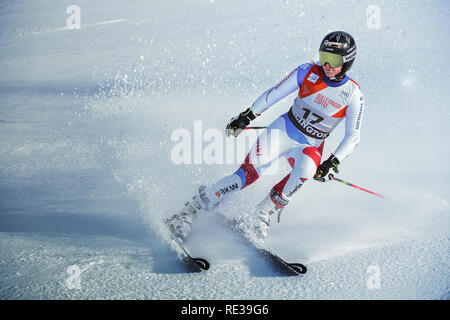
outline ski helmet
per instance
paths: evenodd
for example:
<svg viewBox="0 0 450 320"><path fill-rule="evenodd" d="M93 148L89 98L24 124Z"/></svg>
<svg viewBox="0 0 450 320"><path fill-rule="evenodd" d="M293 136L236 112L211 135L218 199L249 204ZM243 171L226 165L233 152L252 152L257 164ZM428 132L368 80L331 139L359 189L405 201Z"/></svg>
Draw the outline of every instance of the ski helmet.
<svg viewBox="0 0 450 320"><path fill-rule="evenodd" d="M354 39L351 35L346 32L342 31L335 31L326 35L323 39L320 45L319 52L320 61L321 65L325 65L325 63L329 63L331 67L336 67L343 66L342 71L335 78L343 78L348 70L350 69L356 57L356 43Z"/></svg>

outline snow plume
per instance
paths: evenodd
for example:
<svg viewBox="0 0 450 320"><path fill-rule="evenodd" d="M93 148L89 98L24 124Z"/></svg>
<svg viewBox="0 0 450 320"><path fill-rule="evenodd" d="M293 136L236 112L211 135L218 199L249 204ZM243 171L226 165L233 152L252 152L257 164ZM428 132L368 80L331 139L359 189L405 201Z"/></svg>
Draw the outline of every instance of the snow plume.
<svg viewBox="0 0 450 320"><path fill-rule="evenodd" d="M139 204L142 217L151 230L159 232L162 220L182 208L183 204L194 195L200 183L218 178L217 172L226 172L224 168L234 168L237 162L242 160L236 158L235 163L225 164L219 167L202 163L175 164L171 156L171 152L176 142L171 140L172 132L182 129L190 133L193 155L195 151L194 146L194 124L200 122L204 127L199 137L202 141L204 130L214 130L223 132L221 118L203 122L204 115L210 116L211 105L218 109L214 114L224 114L225 106L215 98L205 96L202 90L192 90L190 80L176 84L158 78L159 62L155 62L150 66L145 66L145 59L139 58L137 63L126 69L106 78L99 86L101 90L86 105L81 115L88 127L86 136L97 151L99 160L110 172L116 180L126 187L127 191ZM200 150L204 143L200 140Z"/></svg>
<svg viewBox="0 0 450 320"><path fill-rule="evenodd" d="M170 129L167 124L167 119L162 111L169 106L164 103L166 99L163 94L158 95L147 89L151 85L143 78L141 73L132 72L137 67L133 66L130 71L119 72L106 82L101 84L101 91L86 105L84 116L92 129L90 139L97 147L98 155L103 163L118 182L125 186L127 191L138 203L141 208L141 214L152 229L158 229L157 223L164 215L164 209L169 200L165 186L171 182L167 164L168 147L166 136L170 136Z"/></svg>

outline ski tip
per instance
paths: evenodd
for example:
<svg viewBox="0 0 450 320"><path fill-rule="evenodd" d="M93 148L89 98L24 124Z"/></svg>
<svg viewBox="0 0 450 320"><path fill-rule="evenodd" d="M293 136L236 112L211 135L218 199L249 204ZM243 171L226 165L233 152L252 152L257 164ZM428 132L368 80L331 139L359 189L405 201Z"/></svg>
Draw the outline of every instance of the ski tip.
<svg viewBox="0 0 450 320"><path fill-rule="evenodd" d="M195 262L201 269L206 271L210 269L210 265L208 261L206 259L200 258L193 258L193 259Z"/></svg>
<svg viewBox="0 0 450 320"><path fill-rule="evenodd" d="M307 271L307 269L305 265L298 263L288 263L289 267L293 269L296 272L300 274L305 274Z"/></svg>

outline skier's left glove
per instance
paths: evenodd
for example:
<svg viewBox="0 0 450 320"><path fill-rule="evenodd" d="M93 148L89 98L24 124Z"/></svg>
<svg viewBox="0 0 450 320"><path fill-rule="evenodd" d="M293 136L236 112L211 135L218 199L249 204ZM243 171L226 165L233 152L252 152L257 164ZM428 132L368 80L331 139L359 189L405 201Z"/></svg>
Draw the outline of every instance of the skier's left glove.
<svg viewBox="0 0 450 320"><path fill-rule="evenodd" d="M253 112L250 108L247 108L246 110L242 112L237 116L232 118L226 128L225 132L227 137L231 135L233 135L236 137L247 127L250 122L251 121L255 119L256 117Z"/></svg>
<svg viewBox="0 0 450 320"><path fill-rule="evenodd" d="M314 179L318 181L325 182L329 179L330 179L328 175L328 174L331 168L335 173L339 173L338 167L340 163L338 159L333 155L329 155L331 156L325 161L321 164L319 166L314 176Z"/></svg>

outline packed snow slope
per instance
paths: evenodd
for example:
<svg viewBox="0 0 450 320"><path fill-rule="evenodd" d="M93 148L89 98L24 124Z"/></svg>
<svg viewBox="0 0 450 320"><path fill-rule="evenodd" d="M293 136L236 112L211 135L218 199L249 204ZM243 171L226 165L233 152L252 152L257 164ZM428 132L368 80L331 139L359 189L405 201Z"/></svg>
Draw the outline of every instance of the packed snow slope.
<svg viewBox="0 0 450 320"><path fill-rule="evenodd" d="M449 146L448 73L446 69L450 48L446 35L450 29L449 1L376 1L355 1L205 0L177 1L159 0L33 1L12 0L0 2L0 264L0 299L449 299ZM358 54L350 75L361 85L366 107L360 147L341 164L339 177L387 196L385 200L336 182L322 183L311 181L305 184L282 214L280 225L273 221L267 243L289 261L306 263L310 271L303 277L283 277L219 224L215 211L200 215L186 244L196 255L208 258L213 265L209 273L187 274L163 241L161 220L178 211L202 183L209 183L237 169L244 157L237 155L229 162L200 157L212 143L246 141L205 134L222 132L229 119L251 105L256 98L300 64L316 59L321 38L332 30L345 30L357 38ZM220 210L227 214L248 213L287 172L283 164L278 171L230 198ZM191 154L185 150L189 163L176 164L173 151L180 142L173 137L182 132L190 134ZM254 125L266 125L289 108L294 98L290 96L255 120ZM343 125L326 141L325 158L335 149L343 135ZM249 136L246 151L254 141Z"/></svg>

